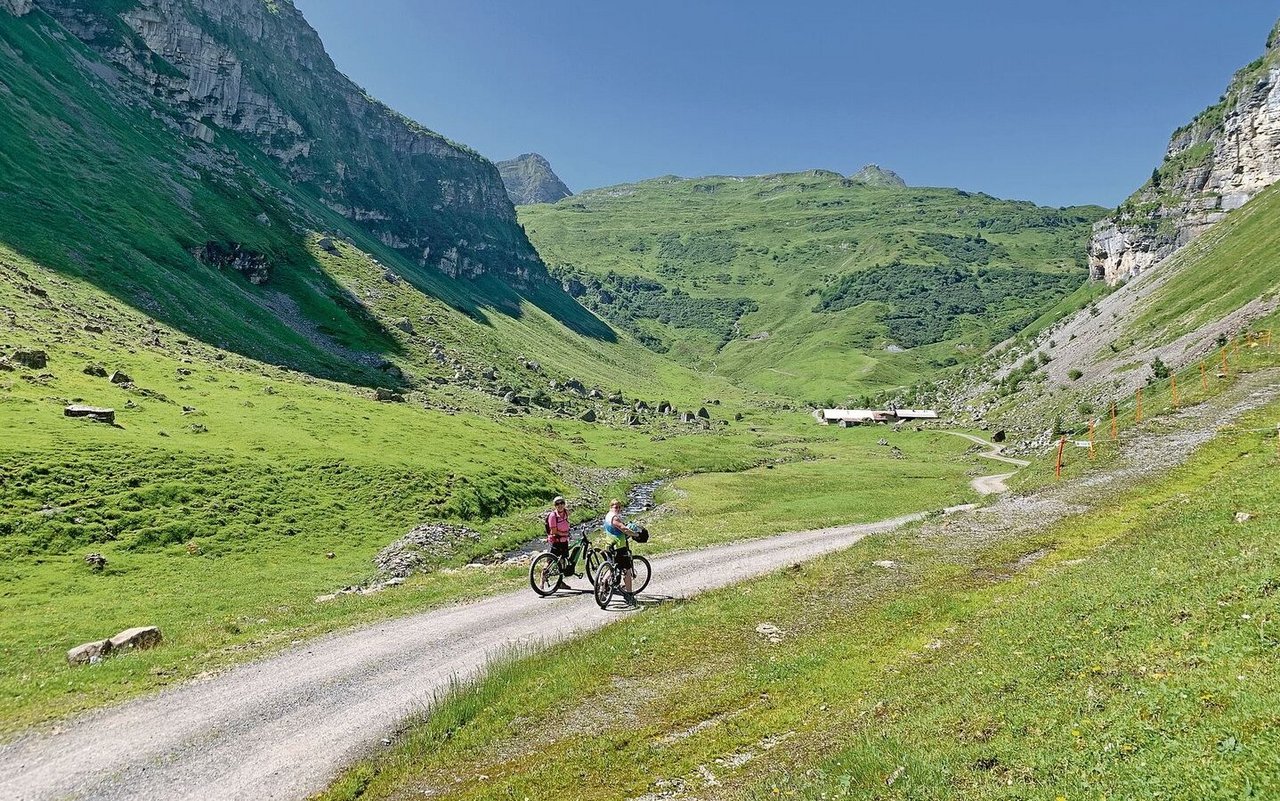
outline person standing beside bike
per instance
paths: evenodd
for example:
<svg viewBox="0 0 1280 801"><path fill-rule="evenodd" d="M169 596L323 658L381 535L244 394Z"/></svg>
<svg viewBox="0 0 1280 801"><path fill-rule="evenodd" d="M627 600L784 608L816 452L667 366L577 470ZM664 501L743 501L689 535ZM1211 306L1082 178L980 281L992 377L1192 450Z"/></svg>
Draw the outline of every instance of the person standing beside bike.
<svg viewBox="0 0 1280 801"><path fill-rule="evenodd" d="M553 508L544 520L550 552L559 558L567 571L573 572L575 566L569 563L570 555L570 540L571 526L566 501L562 496L556 496L553 500Z"/></svg>
<svg viewBox="0 0 1280 801"><path fill-rule="evenodd" d="M610 539L609 547L614 551L615 564L622 572L624 597L630 605L635 602L632 590L633 566L628 538L635 534L622 516L622 505L618 499L613 499L610 504L610 510L606 515L603 522L603 528Z"/></svg>

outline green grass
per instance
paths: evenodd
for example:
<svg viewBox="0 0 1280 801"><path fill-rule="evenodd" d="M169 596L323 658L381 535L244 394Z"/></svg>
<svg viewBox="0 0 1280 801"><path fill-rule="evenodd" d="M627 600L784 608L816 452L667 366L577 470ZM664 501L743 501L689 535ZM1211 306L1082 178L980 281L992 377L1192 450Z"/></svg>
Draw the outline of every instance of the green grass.
<svg viewBox="0 0 1280 801"><path fill-rule="evenodd" d="M615 798L674 791L727 798L1217 798L1268 797L1280 791L1274 757L1279 729L1274 596L1280 576L1280 510L1272 479L1280 464L1270 426L1280 409L1275 405L1228 428L1182 468L1125 491L1087 515L1026 534L991 532L976 538L944 523L875 539L807 566L685 603L662 605L562 649L505 661L474 687L455 690L381 758L358 764L331 787L326 799L377 799L422 794L455 799L546 797ZM764 620L783 630L782 643L771 645L754 630ZM1232 517L1243 509L1255 518L1240 525ZM872 564L884 558L897 562L893 571Z"/></svg>
<svg viewBox="0 0 1280 801"><path fill-rule="evenodd" d="M742 386L803 399L837 399L910 385L947 367L969 361L1067 296L1085 278L1082 256L1090 225L1102 212L1094 207L1051 209L948 189L869 187L821 170L806 173L740 178L659 179L589 191L554 204L520 207L520 219L551 269L590 308L674 360L732 378ZM872 299L856 288L871 272L885 275L883 291ZM963 303L946 279L958 271L960 288L973 296ZM996 290L997 283L1016 284L1027 291Z"/></svg>

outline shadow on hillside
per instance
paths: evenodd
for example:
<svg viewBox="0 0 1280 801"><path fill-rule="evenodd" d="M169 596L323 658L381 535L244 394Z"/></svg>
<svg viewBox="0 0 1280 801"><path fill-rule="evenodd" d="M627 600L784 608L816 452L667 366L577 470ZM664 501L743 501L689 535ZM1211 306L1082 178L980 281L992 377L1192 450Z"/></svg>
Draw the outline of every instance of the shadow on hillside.
<svg viewBox="0 0 1280 801"><path fill-rule="evenodd" d="M525 315L524 303L533 305L577 335L609 343L618 342L618 334L607 324L565 292L545 273L537 273L528 281L516 284L506 277L489 273L472 280L461 279L455 280L429 270L411 272L411 281L418 290L436 298L480 324L492 327L491 314L499 314L515 319L522 319Z"/></svg>

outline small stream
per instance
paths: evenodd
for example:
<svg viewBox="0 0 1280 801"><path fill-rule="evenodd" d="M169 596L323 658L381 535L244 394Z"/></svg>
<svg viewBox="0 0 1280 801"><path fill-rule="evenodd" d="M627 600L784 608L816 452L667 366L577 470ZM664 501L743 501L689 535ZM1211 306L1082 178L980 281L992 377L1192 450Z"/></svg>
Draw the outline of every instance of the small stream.
<svg viewBox="0 0 1280 801"><path fill-rule="evenodd" d="M658 489L672 479L660 479L636 485L627 497L622 516L629 522L637 515L647 512L655 507L654 497ZM548 548L546 538L544 534L516 549L503 554L502 561L519 561ZM574 539L581 537L584 533L591 537L598 535L602 527L603 515L584 522L573 525L570 537Z"/></svg>

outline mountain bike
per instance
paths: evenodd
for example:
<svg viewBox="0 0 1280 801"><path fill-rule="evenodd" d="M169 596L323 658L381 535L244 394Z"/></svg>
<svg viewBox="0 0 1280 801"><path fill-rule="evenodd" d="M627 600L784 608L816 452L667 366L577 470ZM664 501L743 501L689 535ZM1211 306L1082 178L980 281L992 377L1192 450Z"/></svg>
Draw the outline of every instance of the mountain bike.
<svg viewBox="0 0 1280 801"><path fill-rule="evenodd" d="M631 568L623 568L619 565L618 552L612 548L604 549L604 561L597 571L593 585L593 595L598 606L602 609L607 608L615 595L625 592L625 576L629 572L632 578L631 595L635 595L643 591L649 583L652 573L651 563L644 557L633 553L630 554Z"/></svg>
<svg viewBox="0 0 1280 801"><path fill-rule="evenodd" d="M565 579L577 577L576 568L579 560L582 561L588 582L594 584L598 569L605 560L604 549L592 544L585 532L579 540L571 544L569 556L563 559L549 551L540 552L530 564L529 578L531 587L537 594L544 597L555 593L564 583Z"/></svg>

